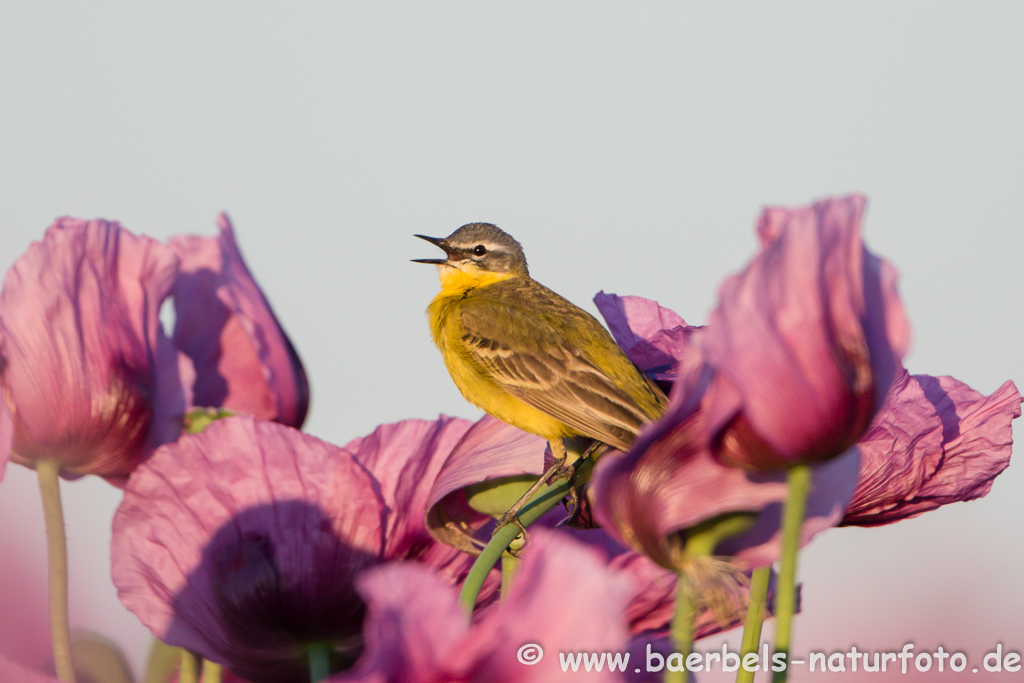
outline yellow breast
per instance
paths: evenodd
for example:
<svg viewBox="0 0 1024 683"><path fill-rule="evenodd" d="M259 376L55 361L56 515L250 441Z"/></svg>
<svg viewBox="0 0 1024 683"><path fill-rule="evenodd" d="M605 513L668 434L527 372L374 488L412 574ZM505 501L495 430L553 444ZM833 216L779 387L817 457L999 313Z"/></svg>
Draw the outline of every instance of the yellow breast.
<svg viewBox="0 0 1024 683"><path fill-rule="evenodd" d="M441 275L443 289L431 302L427 311L433 341L439 349L452 379L466 400L487 413L518 428L550 440L576 435L570 427L527 404L503 390L482 368L472 361L463 341L458 305L468 290L481 285L484 278L471 276L457 269L444 269L456 272ZM508 277L487 272L486 285Z"/></svg>

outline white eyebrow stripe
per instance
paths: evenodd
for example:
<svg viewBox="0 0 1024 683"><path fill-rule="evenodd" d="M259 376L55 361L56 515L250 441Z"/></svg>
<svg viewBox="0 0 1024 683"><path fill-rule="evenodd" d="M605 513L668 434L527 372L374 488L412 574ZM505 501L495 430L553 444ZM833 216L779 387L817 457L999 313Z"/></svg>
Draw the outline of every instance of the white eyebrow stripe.
<svg viewBox="0 0 1024 683"><path fill-rule="evenodd" d="M508 249L505 245L498 243L479 241L472 241L474 242L463 244L457 244L451 245L456 248L463 249L471 249L479 245L483 245L488 252L495 251L508 251Z"/></svg>

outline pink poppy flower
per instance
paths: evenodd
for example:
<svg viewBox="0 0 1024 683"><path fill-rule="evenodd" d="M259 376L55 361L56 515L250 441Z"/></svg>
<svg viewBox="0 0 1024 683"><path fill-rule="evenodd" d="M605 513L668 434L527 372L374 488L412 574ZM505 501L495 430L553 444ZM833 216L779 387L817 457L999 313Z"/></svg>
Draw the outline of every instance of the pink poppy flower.
<svg viewBox="0 0 1024 683"><path fill-rule="evenodd" d="M180 272L173 289L176 317L173 339L176 346L187 354L196 368L196 381L193 390L193 404L197 406L220 407L299 428L304 421L309 406L309 386L303 366L292 344L278 322L268 302L247 268L235 239L231 223L225 213L218 217L219 236L214 238L191 235L174 237L168 243L180 258Z"/></svg>
<svg viewBox="0 0 1024 683"><path fill-rule="evenodd" d="M720 290L720 304L712 313L702 341L703 356L716 373L704 405L712 449L722 461L752 469L778 469L797 462L812 462L838 456L859 439L882 403L909 343L909 328L896 289L896 269L865 249L859 230L866 199L855 195L794 209L765 209L757 226L763 249L743 272L728 279Z"/></svg>
<svg viewBox="0 0 1024 683"><path fill-rule="evenodd" d="M401 564L384 566L363 575L357 584L369 607L365 628L367 650L355 670L329 679L333 683L415 683L488 681L492 683L560 680L565 675L560 666L560 653L626 652L629 637L623 617L628 594L627 582L611 573L594 551L559 534L537 529L507 597L498 607L469 626L457 602L456 591L423 567ZM610 671L607 664L602 672L581 673L588 681L626 681L623 673Z"/></svg>
<svg viewBox="0 0 1024 683"><path fill-rule="evenodd" d="M953 378L910 374L903 370L894 384L884 406L857 445L862 455L858 485L842 523L846 525L871 526L886 524L917 515L952 502L972 500L987 495L995 478L1008 466L1012 445L1011 420L1021 415L1021 395L1009 380L987 397Z"/></svg>
<svg viewBox="0 0 1024 683"><path fill-rule="evenodd" d="M361 655L364 604L355 591L354 580L364 569L392 559L411 559L429 566L451 584L462 579L473 558L433 541L423 523L427 493L444 459L470 426L468 421L443 417L435 421L411 420L379 427L374 433L340 448L282 425L239 415L216 421L199 434L186 436L158 450L133 473L113 522L112 573L122 601L162 641L200 653L253 683L309 680L304 648L317 642L331 645L334 670L347 668ZM481 600L493 597L494 582L489 582Z"/></svg>
<svg viewBox="0 0 1024 683"><path fill-rule="evenodd" d="M639 436L628 454L613 452L600 459L590 483L596 521L623 542L670 569L685 570L687 559L681 552L690 530L707 521L732 512L750 513L754 524L741 534L725 539L715 548L715 554L732 557L740 569L749 570L777 561L781 549L780 513L788 493L785 472L755 472L722 464L714 455L708 440L707 413L701 409L701 401L712 373L706 366L697 377L690 377L685 389L677 386L665 415ZM814 467L800 545L808 543L814 535L839 523L856 484L860 454L852 448L845 455Z"/></svg>
<svg viewBox="0 0 1024 683"><path fill-rule="evenodd" d="M0 349L3 392L13 414L13 461L32 467L36 459L56 459L67 474L96 474L115 480L125 477L155 446L177 437L185 404L177 352L162 331L158 316L160 307L173 285L178 263L172 251L150 238L135 236L115 223L61 218L48 229L42 241L33 243L8 271L0 295Z"/></svg>
<svg viewBox="0 0 1024 683"><path fill-rule="evenodd" d="M1008 464L1012 440L1010 421L1020 415L1020 395L1010 381L987 398L951 377L910 376L902 367L869 431L834 465L816 466L802 542L832 525L873 525L889 523L959 500L969 500L987 494L993 480ZM763 504L771 514L758 513L757 526L745 533L721 544L719 552L733 554L748 567L766 563L777 557L776 517L786 490L779 475L741 471L722 465L702 443L709 431L697 424L707 416L697 414L711 383L712 372L699 361L700 338L709 328L700 328L681 349L678 381L664 417L639 437L630 455L611 453L599 462L592 485L599 521L620 538L664 564L670 560L669 537L709 517L732 510L759 510ZM631 296L634 316L629 322L638 337L657 336L657 320L667 319L660 306ZM861 455L859 466L854 473L854 452ZM759 538L768 542L747 545Z"/></svg>

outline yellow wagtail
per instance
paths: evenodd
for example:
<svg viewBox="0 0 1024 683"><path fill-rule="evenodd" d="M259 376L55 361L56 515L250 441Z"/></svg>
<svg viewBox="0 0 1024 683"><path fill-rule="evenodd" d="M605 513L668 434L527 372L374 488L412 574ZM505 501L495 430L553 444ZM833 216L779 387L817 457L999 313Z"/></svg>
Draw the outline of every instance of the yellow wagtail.
<svg viewBox="0 0 1024 683"><path fill-rule="evenodd" d="M592 316L530 277L521 244L498 227L483 222L464 225L446 238L417 236L443 249L448 258L414 260L438 266L442 289L427 308L431 332L454 382L468 401L504 422L549 440L557 467L564 465L568 454L563 439L584 436L626 451L644 424L660 416L666 402L665 394L630 361L605 328ZM552 468L541 480L542 484L556 468Z"/></svg>

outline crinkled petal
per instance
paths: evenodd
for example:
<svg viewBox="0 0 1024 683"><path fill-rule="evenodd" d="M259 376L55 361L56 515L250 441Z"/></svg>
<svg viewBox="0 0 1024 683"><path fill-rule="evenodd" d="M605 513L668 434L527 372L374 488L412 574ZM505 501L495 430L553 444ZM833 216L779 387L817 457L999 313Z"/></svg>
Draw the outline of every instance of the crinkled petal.
<svg viewBox="0 0 1024 683"><path fill-rule="evenodd" d="M593 299L617 343L637 366L655 379L664 380L676 379L674 369L682 358L693 351L690 338L698 328L689 325L674 312L649 299L633 296L622 297L601 291Z"/></svg>
<svg viewBox="0 0 1024 683"><path fill-rule="evenodd" d="M716 392L708 404L708 427L717 437L713 442L718 456L740 465L764 469L784 467L787 463L825 459L842 453L862 435L883 400L909 343L909 329L895 286L896 270L867 251L860 238L860 223L866 200L860 196L851 196L797 209L766 209L758 225L764 248L742 273L727 280L720 290L720 304L711 315L703 345L707 360L719 373L715 381L732 386Z"/></svg>
<svg viewBox="0 0 1024 683"><path fill-rule="evenodd" d="M447 459L434 482L427 501L427 524L431 534L440 541L467 552L478 553L479 547L470 540L474 532L492 518L474 510L468 505L466 488L484 482L500 482L519 477L536 479L545 471L544 456L547 443L543 438L527 433L490 416L485 416L466 431Z"/></svg>
<svg viewBox="0 0 1024 683"><path fill-rule="evenodd" d="M61 218L47 230L44 240L32 244L7 273L0 299L0 330L4 390L14 415L14 460L26 465L39 458L57 459L68 473L124 477L157 445L180 430L182 388L176 375L177 361L160 326L159 311L177 273L177 261L172 251L152 239L135 236L115 223ZM159 364L172 363L170 371Z"/></svg>
<svg viewBox="0 0 1024 683"><path fill-rule="evenodd" d="M361 630L363 604L355 595L354 578L366 567L382 560L386 508L371 474L344 450L282 425L240 416L217 420L204 431L161 448L133 474L113 520L112 575L122 601L161 641L191 649L254 682L300 680L308 676L301 648L311 642L351 643Z"/></svg>
<svg viewBox="0 0 1024 683"><path fill-rule="evenodd" d="M471 568L472 558L432 539L426 525L427 504L439 472L473 424L468 420L443 416L436 420L405 420L399 423L382 425L368 436L355 439L342 448L372 472L387 509L385 555L390 558L416 558L438 570L451 582L458 580Z"/></svg>
<svg viewBox="0 0 1024 683"><path fill-rule="evenodd" d="M169 243L181 258L181 273L174 285L176 320L173 342L191 358L196 368L194 403L199 406L220 407L297 427L304 422L309 403L309 386L301 361L263 294L248 270L236 242L228 216L221 214L218 220L219 237L181 236L172 238Z"/></svg>
<svg viewBox="0 0 1024 683"><path fill-rule="evenodd" d="M875 526L914 516L952 502L976 499L987 494L995 477L1008 466L1012 445L1011 420L1021 415L1021 396L1012 382L1006 382L994 393L987 397L951 377L912 376L904 371L895 383L885 405L858 446L862 454L860 480L843 521L844 525Z"/></svg>

